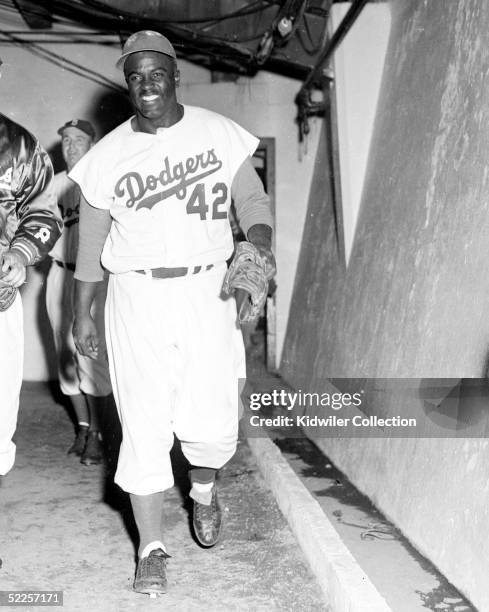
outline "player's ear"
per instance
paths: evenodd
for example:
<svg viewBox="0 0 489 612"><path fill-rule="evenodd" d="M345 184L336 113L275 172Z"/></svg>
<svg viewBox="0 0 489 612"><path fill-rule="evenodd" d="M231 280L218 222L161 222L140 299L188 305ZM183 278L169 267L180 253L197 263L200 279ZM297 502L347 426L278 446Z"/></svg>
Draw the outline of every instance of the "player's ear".
<svg viewBox="0 0 489 612"><path fill-rule="evenodd" d="M176 87L178 87L180 83L180 72L178 68L175 68L174 73L174 78Z"/></svg>

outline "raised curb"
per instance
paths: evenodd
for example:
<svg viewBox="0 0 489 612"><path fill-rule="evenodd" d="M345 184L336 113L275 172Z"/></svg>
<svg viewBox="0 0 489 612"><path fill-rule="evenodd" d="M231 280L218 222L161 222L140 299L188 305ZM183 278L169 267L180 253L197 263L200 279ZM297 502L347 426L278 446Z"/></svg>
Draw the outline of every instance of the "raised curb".
<svg viewBox="0 0 489 612"><path fill-rule="evenodd" d="M333 612L393 612L390 607L358 564L317 502L303 484L264 430L257 431L256 427L251 428L247 418L241 420L241 426L253 455L267 484L273 492L280 509L287 520L305 555Z"/></svg>

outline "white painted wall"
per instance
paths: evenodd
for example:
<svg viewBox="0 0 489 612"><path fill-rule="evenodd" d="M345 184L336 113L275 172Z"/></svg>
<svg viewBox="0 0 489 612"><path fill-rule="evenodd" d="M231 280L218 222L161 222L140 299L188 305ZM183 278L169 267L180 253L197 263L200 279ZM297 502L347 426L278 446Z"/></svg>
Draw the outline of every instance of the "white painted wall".
<svg viewBox="0 0 489 612"><path fill-rule="evenodd" d="M359 210L373 129L391 22L389 3L377 3L366 5L343 41L338 48L333 57L338 126L342 211L345 247L345 258L348 263L352 247ZM333 4L330 25L334 32L352 3Z"/></svg>

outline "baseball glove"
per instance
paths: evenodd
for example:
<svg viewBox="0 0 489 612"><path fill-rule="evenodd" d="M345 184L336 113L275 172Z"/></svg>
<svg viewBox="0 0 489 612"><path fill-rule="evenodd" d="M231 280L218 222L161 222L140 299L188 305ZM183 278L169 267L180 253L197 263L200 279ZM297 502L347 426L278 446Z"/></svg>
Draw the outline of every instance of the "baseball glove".
<svg viewBox="0 0 489 612"><path fill-rule="evenodd" d="M253 321L258 317L267 297L269 281L275 273L275 268L268 263L266 259L253 244L247 241L238 242L236 250L223 282L223 293L230 296L233 291L240 289L246 291L246 296L239 308L238 318L240 323L245 323Z"/></svg>
<svg viewBox="0 0 489 612"><path fill-rule="evenodd" d="M14 301L16 297L17 292L17 288L9 285L5 283L2 279L5 275L1 268L3 264L3 256L4 255L0 254L0 312L5 311L9 308Z"/></svg>
<svg viewBox="0 0 489 612"><path fill-rule="evenodd" d="M0 312L5 311L9 308L14 301L17 293L17 288L15 287L4 284L0 278Z"/></svg>

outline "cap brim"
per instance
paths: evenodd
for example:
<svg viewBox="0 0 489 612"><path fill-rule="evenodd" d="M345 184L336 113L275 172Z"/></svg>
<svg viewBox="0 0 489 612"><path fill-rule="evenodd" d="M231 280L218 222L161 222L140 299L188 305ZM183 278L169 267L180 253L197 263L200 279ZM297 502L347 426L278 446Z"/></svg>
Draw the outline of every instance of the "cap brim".
<svg viewBox="0 0 489 612"><path fill-rule="evenodd" d="M116 62L116 68L120 69L123 68L126 59L131 55L135 53L146 51L150 51L162 54L167 56L175 60L176 60L176 56L169 53L164 53L166 52L156 50L152 48L147 48L143 49L140 49L123 54Z"/></svg>
<svg viewBox="0 0 489 612"><path fill-rule="evenodd" d="M73 128L77 129L88 136L93 139L95 139L96 133L95 135L95 131L91 131L85 130L78 126L69 125L65 125L58 129L57 132L58 135L62 135L64 131L65 130L69 128Z"/></svg>

